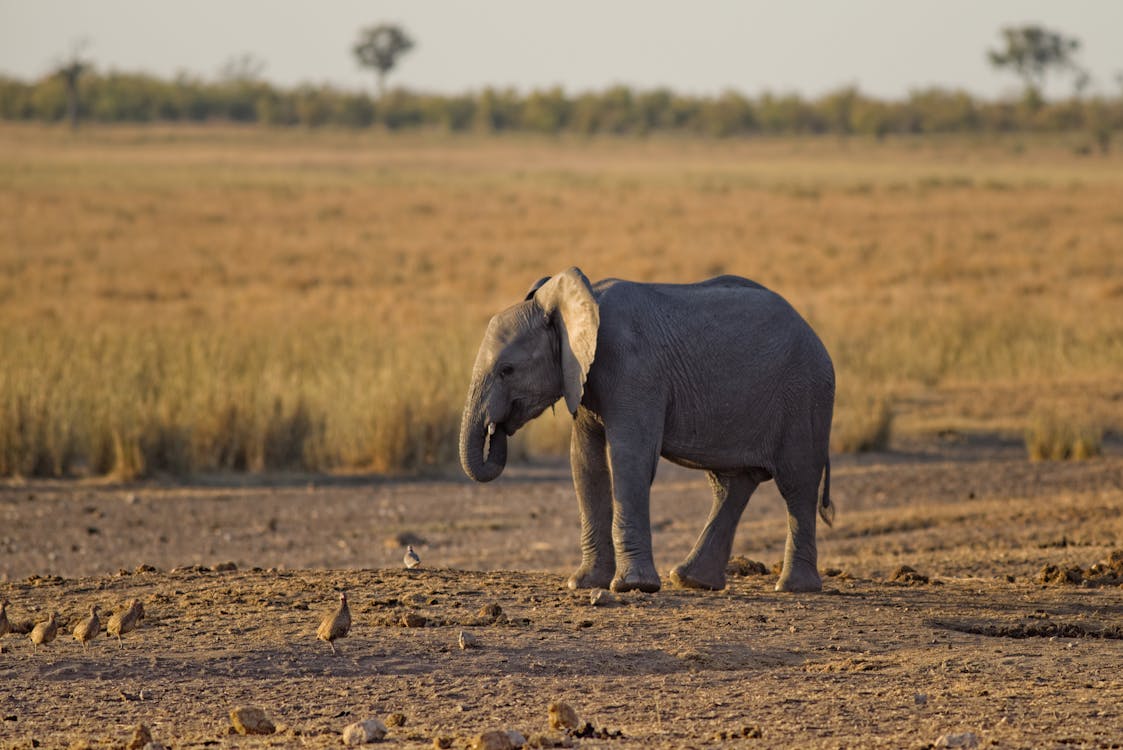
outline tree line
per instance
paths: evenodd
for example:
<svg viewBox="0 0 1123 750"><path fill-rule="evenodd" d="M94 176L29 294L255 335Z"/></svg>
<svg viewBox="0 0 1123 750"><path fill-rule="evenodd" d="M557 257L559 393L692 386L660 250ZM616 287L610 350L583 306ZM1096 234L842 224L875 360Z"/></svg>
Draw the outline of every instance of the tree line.
<svg viewBox="0 0 1123 750"><path fill-rule="evenodd" d="M1087 131L1104 140L1123 127L1123 97L1075 97L1050 103L1031 96L1005 101L984 100L958 90L935 88L916 90L901 100L889 101L865 95L854 87L845 87L816 98L767 93L752 98L732 91L715 96L681 95L666 89L638 90L619 85L597 92L570 94L559 88L520 93L514 90L489 88L460 95L432 95L395 87L379 97L323 86L277 87L247 76L211 81L181 76L171 81L144 74L88 71L79 81L77 102L68 98L66 78L57 75L30 82L0 76L0 119L60 122L68 118L68 107L77 106L80 120L107 123L224 121L282 126L334 126L399 130L426 128L460 132L515 132L635 135L677 133L724 137L763 134L860 134L880 137L893 134Z"/></svg>

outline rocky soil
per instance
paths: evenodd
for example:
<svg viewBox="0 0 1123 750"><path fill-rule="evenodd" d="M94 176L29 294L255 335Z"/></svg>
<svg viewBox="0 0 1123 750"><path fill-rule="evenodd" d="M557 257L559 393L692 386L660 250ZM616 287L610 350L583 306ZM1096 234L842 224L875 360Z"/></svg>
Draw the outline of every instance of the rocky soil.
<svg viewBox="0 0 1123 750"><path fill-rule="evenodd" d="M153 741L171 747L339 747L347 725L378 718L386 726L385 747L464 747L491 731L533 744L590 747L1123 747L1123 450L1086 463L1028 463L1017 445L944 443L901 452L839 460L832 476L839 513L834 528L819 531L823 593L791 596L772 591L785 536L782 503L769 483L754 496L740 528L729 587L720 593L666 589L655 594L598 595L565 590L565 576L577 561L577 512L565 464L516 467L490 486L458 480L392 481L367 477L281 477L115 485L75 482L9 483L0 488L0 592L17 631L57 610L61 627L56 641L36 647L22 632L0 636L0 747L126 747L144 723ZM704 520L710 502L702 475L664 465L652 496L656 563L666 571L687 553ZM104 622L131 598L140 599L146 616L120 643L103 635L83 649L69 630L97 602ZM337 655L314 635L319 621L338 604L337 590L346 590L354 622ZM231 710L260 707L275 731L261 735L233 733ZM568 703L580 718L574 726L550 728L550 705ZM406 543L418 549L423 567L406 571L401 562Z"/></svg>

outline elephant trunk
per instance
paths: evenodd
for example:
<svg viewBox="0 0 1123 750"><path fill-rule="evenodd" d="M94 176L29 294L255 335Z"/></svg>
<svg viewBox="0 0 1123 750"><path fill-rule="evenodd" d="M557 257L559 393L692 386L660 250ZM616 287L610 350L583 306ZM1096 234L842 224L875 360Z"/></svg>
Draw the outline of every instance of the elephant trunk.
<svg viewBox="0 0 1123 750"><path fill-rule="evenodd" d="M459 452L462 467L467 476L478 482L492 481L500 475L505 467L507 456L507 434L503 429L485 417L486 411L478 401L470 396L462 416L460 432Z"/></svg>

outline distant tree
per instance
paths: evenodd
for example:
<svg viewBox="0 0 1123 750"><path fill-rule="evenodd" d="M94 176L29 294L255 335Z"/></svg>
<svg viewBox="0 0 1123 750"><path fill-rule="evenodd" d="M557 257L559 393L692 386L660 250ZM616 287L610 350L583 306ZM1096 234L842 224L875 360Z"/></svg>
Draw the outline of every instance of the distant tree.
<svg viewBox="0 0 1123 750"><path fill-rule="evenodd" d="M219 79L227 83L240 84L255 83L261 81L266 66L265 62L251 53L244 53L227 59L219 69Z"/></svg>
<svg viewBox="0 0 1123 750"><path fill-rule="evenodd" d="M1046 74L1053 69L1059 72L1071 71L1078 75L1083 72L1073 59L1081 44L1079 40L1035 25L1018 27L1006 27L1001 30L1004 41L1004 49L988 50L988 59L995 68L1011 68L1025 83L1027 100L1041 103Z"/></svg>
<svg viewBox="0 0 1123 750"><path fill-rule="evenodd" d="M66 94L66 109L67 119L72 129L76 129L78 125L79 107L79 96L78 83L82 75L90 68L90 64L80 58L81 52L87 45L87 40L81 40L72 44L72 51L69 60L63 63L56 68L53 75L61 79L64 83Z"/></svg>
<svg viewBox="0 0 1123 750"><path fill-rule="evenodd" d="M399 58L414 47L414 42L401 27L390 24L381 24L361 30L358 42L353 46L353 52L360 66L374 69L376 73L379 99L383 99L385 92L385 76L395 67Z"/></svg>

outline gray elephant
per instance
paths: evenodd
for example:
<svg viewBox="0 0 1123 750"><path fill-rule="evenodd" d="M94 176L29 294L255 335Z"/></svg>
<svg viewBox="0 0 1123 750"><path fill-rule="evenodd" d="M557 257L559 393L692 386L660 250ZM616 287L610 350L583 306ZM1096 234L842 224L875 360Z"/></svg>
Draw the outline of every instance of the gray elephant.
<svg viewBox="0 0 1123 750"><path fill-rule="evenodd" d="M711 514L691 553L670 574L676 586L722 589L736 527L753 491L761 482L774 478L786 504L790 524L778 591L820 591L816 544L816 510L828 525L833 517L828 449L834 398L834 369L824 345L803 318L779 295L747 279L727 275L687 285L637 283L608 278L593 286L577 267L536 282L523 301L492 317L476 358L460 430L460 458L466 475L482 483L496 478L506 466L506 438L562 397L575 419L571 440L571 466L582 521L582 563L567 583L572 588L655 591L661 587L652 556L649 499L659 457L707 472L714 496Z"/></svg>

